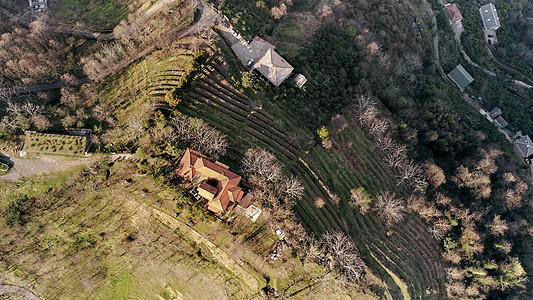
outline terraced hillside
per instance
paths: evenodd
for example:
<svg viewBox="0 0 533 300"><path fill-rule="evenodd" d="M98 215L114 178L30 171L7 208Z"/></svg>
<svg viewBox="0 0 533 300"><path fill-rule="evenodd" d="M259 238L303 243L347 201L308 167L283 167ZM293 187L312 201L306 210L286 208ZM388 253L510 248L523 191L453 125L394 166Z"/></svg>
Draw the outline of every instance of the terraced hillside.
<svg viewBox="0 0 533 300"><path fill-rule="evenodd" d="M282 161L287 164L290 171L304 180L305 188L305 195L295 208L310 230L318 235L329 230L341 230L349 233L356 238L366 260L373 272L386 282L393 297L401 297L407 293L416 298L442 298L444 294L441 290L443 270L438 243L430 238L425 225L415 217L410 217L399 226L393 227L388 235L381 222L372 216L362 216L347 205L350 188L363 187L372 194L384 189L396 191L394 180L384 167L379 157L372 150L372 145L360 128L352 124L341 133L334 135L335 143L333 149L327 150L316 146L306 154L293 139L275 124L271 115L265 111L252 106L250 100L230 83L228 65L220 55L215 55L205 69L196 88L185 102L178 107L180 111L192 116L201 118L227 134L231 143L229 158L237 164L245 150L252 145L258 145L272 151ZM407 290L402 290L400 281L395 282L382 265L396 274L407 284ZM319 207L314 203L317 198L325 199L325 205ZM332 200L333 193L339 197L341 203L335 204Z"/></svg>
<svg viewBox="0 0 533 300"><path fill-rule="evenodd" d="M185 50L178 50L168 54L164 51L155 52L141 61L130 67L119 76L116 76L111 84L107 85L107 89L103 91L99 100L100 101L109 105L117 114L117 120L126 120L128 116L137 111L142 105L150 102L154 96L163 95L170 89L177 84L183 74L187 69L193 58L193 53Z"/></svg>

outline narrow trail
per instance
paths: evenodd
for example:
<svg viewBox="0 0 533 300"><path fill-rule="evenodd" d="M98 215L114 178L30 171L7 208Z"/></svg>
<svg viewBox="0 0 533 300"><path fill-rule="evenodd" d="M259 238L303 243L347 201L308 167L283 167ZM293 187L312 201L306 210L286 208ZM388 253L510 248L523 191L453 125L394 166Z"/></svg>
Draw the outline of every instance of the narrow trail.
<svg viewBox="0 0 533 300"><path fill-rule="evenodd" d="M28 300L40 300L42 299L38 296L32 291L26 288L14 285L0 283L0 298L4 299L4 297L9 298L12 296L20 296L25 298Z"/></svg>

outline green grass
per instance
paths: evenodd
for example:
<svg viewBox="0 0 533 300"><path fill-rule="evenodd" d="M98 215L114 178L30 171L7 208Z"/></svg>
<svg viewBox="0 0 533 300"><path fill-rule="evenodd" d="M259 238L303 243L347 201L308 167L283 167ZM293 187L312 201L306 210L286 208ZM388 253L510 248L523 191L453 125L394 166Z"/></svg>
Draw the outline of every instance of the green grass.
<svg viewBox="0 0 533 300"><path fill-rule="evenodd" d="M53 154L76 155L84 155L87 140L86 137L54 134L36 133L27 133L25 138L24 151L31 153L46 153Z"/></svg>
<svg viewBox="0 0 533 300"><path fill-rule="evenodd" d="M59 0L54 4L50 4L50 13L53 18L59 22L74 25L80 22L88 28L97 31L110 31L122 20L127 18L127 16L130 12L129 6L132 1L122 0L90 0L81 2L74 0Z"/></svg>
<svg viewBox="0 0 533 300"><path fill-rule="evenodd" d="M119 122L125 122L130 115L134 114L151 101L164 101L164 97L165 93L178 83L179 80L189 67L193 57L193 53L185 50L179 50L171 53L160 51L155 52L129 67L123 72L115 76L107 83L106 87L101 93L99 101L108 104L114 111Z"/></svg>

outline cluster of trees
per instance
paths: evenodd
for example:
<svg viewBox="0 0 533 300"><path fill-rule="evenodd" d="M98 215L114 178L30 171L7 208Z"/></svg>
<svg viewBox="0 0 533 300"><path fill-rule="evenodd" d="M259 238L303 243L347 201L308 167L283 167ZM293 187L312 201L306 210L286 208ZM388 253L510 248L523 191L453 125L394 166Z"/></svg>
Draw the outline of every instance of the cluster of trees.
<svg viewBox="0 0 533 300"><path fill-rule="evenodd" d="M358 248L353 239L344 233L339 231L325 233L321 238L318 243L312 241L306 244L303 250L306 260L320 264L328 269L328 273L319 280L324 284L333 284L342 288L350 288L359 287L364 276L366 267L360 256Z"/></svg>
<svg viewBox="0 0 533 300"><path fill-rule="evenodd" d="M144 15L145 11L140 11L129 15L127 20L123 20L120 24L116 26L113 32L116 38L115 41L102 47L102 49L90 56L82 59L83 69L86 75L93 80L100 80L120 69L119 67L127 65L132 62L131 59L156 48L169 45L173 40L175 35L187 25L183 20L191 20L187 17L193 16L196 6L195 1L183 1L176 4L165 5L156 15Z"/></svg>
<svg viewBox="0 0 533 300"><path fill-rule="evenodd" d="M4 101L5 105L0 121L0 136L6 136L16 134L29 129L33 126L40 130L44 130L50 127L50 123L45 116L44 107L33 103L30 99L26 99L21 103L15 99L9 97L5 98L0 98L0 101Z"/></svg>
<svg viewBox="0 0 533 300"><path fill-rule="evenodd" d="M360 95L356 97L355 103L351 107L351 112L354 117L362 128L366 130L367 134L373 138L375 142L376 148L382 156L385 163L397 179L397 186L408 188L418 192L424 192L428 185L421 166L408 156L408 150L406 146L394 142L392 138L386 134L389 124L387 121L379 117L375 99L367 95Z"/></svg>
<svg viewBox="0 0 533 300"><path fill-rule="evenodd" d="M451 298L482 299L488 297L502 298L513 293L514 290L524 287L527 277L514 248L518 241L533 233L528 223L519 213L524 204L524 198L527 194L527 184L519 179L513 171L498 172L498 160L503 167L508 164L502 152L495 150L479 150L476 159L469 159L455 169L454 175L448 181L443 170L433 163L425 163L424 168L432 187L425 197L421 195L412 195L408 202L409 208L418 213L429 226L429 232L436 238L444 241L444 259L451 263L451 267L446 270L448 278L447 291Z"/></svg>
<svg viewBox="0 0 533 300"><path fill-rule="evenodd" d="M178 116L171 119L172 130L168 132L168 137L170 141L177 142L186 147L192 148L204 154L217 159L225 154L228 144L226 135L211 127L206 123L199 119L191 118L184 116Z"/></svg>
<svg viewBox="0 0 533 300"><path fill-rule="evenodd" d="M252 188L254 200L260 202L264 214L273 227L278 228L289 234L291 242L297 247L301 247L308 237L306 232L301 224L295 221L291 209L296 202L303 196L304 188L301 179L293 175L285 175L281 164L272 153L260 148L250 148L246 152L242 162L242 170L247 176L248 182Z"/></svg>
<svg viewBox="0 0 533 300"><path fill-rule="evenodd" d="M62 63L66 57L67 49L69 45L61 37L49 32L45 30L45 23L41 20L36 20L31 23L29 28L17 27L13 28L11 32L7 32L0 35L0 85L16 85L36 83L44 83L56 80L59 76L62 70Z"/></svg>

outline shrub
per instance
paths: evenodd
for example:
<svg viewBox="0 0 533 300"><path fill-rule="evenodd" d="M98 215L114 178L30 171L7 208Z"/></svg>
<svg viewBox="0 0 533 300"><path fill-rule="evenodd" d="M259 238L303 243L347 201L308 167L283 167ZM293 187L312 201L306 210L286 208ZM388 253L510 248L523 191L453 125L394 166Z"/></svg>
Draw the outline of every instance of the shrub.
<svg viewBox="0 0 533 300"><path fill-rule="evenodd" d="M11 201L6 210L4 215L6 222L9 226L21 225L21 226L27 223L31 209L31 208L35 201L33 198L29 198L26 194L21 198L16 199L18 200Z"/></svg>

